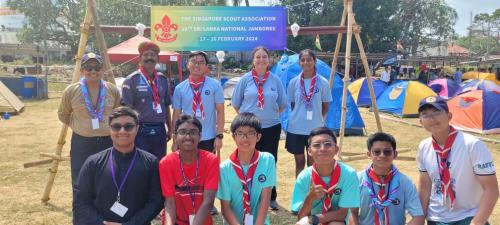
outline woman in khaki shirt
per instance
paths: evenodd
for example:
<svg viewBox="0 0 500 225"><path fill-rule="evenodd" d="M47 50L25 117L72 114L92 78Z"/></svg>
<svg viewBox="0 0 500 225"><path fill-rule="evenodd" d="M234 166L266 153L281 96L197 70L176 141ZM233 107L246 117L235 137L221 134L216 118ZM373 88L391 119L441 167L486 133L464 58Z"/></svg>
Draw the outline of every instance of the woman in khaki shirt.
<svg viewBox="0 0 500 225"><path fill-rule="evenodd" d="M73 132L71 140L71 148L70 152L71 162L71 170L72 184L76 183L78 174L83 163L89 156L112 146L108 122L108 117L113 109L120 105L120 96L119 91L116 86L103 80L102 59L100 56L93 53L87 53L82 58L81 65L81 71L83 78L78 82L70 85L64 90L61 103L59 107L58 114L59 120L70 127Z"/></svg>

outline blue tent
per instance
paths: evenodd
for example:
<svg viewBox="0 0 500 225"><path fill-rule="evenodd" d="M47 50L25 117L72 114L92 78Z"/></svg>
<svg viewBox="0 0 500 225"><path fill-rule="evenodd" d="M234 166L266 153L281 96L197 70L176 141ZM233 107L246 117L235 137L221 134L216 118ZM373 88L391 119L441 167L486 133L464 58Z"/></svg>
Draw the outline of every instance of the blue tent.
<svg viewBox="0 0 500 225"><path fill-rule="evenodd" d="M342 92L343 90L343 82L337 72L334 81L334 87L332 90L333 101L330 105L326 120L326 126L338 133L340 129ZM299 75L302 70L299 64L298 54L289 56L284 54L279 61L276 65L272 67L271 72L279 76L286 90L291 79ZM345 135L364 135L363 129L365 126L357 107L350 93L347 91L347 106L345 130ZM322 61L318 59L317 61L316 68L317 73L328 79L330 74L330 67ZM285 131L287 128L288 116L290 112L290 107L282 113L282 126Z"/></svg>
<svg viewBox="0 0 500 225"><path fill-rule="evenodd" d="M348 85L348 88L358 106L363 107L370 107L371 105L371 97L369 91L368 82L366 78L361 78ZM372 78L372 83L374 91L375 98L378 98L383 91L387 88L387 84L381 80L375 79Z"/></svg>
<svg viewBox="0 0 500 225"><path fill-rule="evenodd" d="M436 93L431 89L425 85L417 81L398 81L388 86L384 91L377 99L376 103L379 111L388 113L396 115L400 117L418 117L418 110L419 102L424 98L430 96L436 96Z"/></svg>

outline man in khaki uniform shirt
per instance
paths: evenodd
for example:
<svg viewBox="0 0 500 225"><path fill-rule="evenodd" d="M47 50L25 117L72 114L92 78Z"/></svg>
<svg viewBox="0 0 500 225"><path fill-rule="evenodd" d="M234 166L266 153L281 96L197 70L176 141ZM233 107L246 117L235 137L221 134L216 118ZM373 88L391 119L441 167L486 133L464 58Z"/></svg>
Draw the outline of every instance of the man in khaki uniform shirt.
<svg viewBox="0 0 500 225"><path fill-rule="evenodd" d="M119 91L116 86L103 80L102 59L100 56L93 53L89 53L82 56L81 67L82 78L79 82L69 85L64 91L58 113L59 120L70 127L73 131L71 141L71 148L70 153L71 161L71 172L72 184L75 185L79 171L87 157L108 148L112 147L112 142L110 138L110 132L108 122L108 118L113 109L120 105L120 96Z"/></svg>

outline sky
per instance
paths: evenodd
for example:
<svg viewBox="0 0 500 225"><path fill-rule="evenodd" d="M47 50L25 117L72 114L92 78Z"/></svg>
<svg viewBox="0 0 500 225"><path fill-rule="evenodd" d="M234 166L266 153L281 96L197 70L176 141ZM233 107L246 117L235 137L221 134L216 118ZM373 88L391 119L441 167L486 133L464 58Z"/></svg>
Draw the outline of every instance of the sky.
<svg viewBox="0 0 500 225"><path fill-rule="evenodd" d="M471 16L472 11L473 16L480 13L488 13L490 14L500 7L500 0L445 0L448 4L456 10L458 15L458 19L455 26L455 30L458 34L463 35L467 35L467 28L470 24Z"/></svg>

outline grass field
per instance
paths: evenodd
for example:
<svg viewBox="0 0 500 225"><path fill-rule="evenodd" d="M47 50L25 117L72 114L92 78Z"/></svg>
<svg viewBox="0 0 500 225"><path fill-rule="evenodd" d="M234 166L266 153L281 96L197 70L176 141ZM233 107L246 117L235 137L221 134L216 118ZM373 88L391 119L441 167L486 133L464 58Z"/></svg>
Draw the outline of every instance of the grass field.
<svg viewBox="0 0 500 225"><path fill-rule="evenodd" d="M39 156L39 152L54 153L61 125L56 114L60 99L60 91L66 86L62 84L51 84L49 91L50 99L42 101L25 101L26 107L22 114L14 116L9 120L0 120L0 225L9 224L17 224L21 225L30 224L71 224L72 213L71 204L70 168L68 162L63 162L59 168L49 203L45 205L40 201L48 175L49 165L24 169L22 163L43 159ZM284 148L284 141L280 142L278 169L278 201L282 208L276 212L270 212L271 225L294 224L295 218L288 210L294 182L294 159ZM411 148L411 152L400 154L407 156L415 156L418 143L429 135L424 129L387 120L382 120L383 130L396 136L399 148ZM365 145L366 137L346 137L344 144L344 151L365 153ZM417 170L415 161L394 161L400 170L411 177L413 181L417 181ZM363 109L362 114L368 134L376 131L375 120L370 113ZM226 135L221 159L227 159L235 146L229 135ZM496 165L500 165L500 145L487 143L494 156ZM490 224L500 224L500 208L498 203L490 220ZM365 159L346 163L359 170L368 165L369 161ZM226 107L226 121L231 121L235 114L232 108ZM69 134L67 143L64 147L63 156L69 155ZM221 224L221 216L214 216L215 224ZM488 136L488 138L500 140L500 135ZM407 121L418 122L418 120L411 119ZM230 124L226 124L227 129Z"/></svg>

